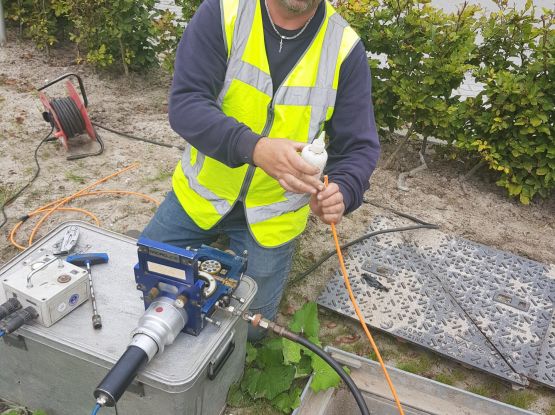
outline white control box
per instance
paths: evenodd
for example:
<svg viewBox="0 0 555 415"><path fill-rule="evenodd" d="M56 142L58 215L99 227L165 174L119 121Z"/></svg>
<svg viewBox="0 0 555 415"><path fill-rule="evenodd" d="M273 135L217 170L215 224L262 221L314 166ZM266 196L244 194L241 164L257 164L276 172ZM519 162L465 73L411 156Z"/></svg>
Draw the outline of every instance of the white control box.
<svg viewBox="0 0 555 415"><path fill-rule="evenodd" d="M20 269L16 272L2 278L2 285L6 298L16 297L24 307L33 306L39 315L36 321L45 326L49 327L87 300L90 296L90 290L87 271L70 263L56 259L51 255L45 255L27 266ZM32 271L31 284L28 283L28 278Z"/></svg>

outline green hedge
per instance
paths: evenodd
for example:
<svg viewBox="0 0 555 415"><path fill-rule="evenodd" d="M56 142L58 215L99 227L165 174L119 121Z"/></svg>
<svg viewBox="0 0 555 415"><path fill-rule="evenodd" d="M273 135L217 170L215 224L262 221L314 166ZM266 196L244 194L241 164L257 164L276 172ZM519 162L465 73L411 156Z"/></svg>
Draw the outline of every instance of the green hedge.
<svg viewBox="0 0 555 415"><path fill-rule="evenodd" d="M376 121L382 133L406 128L408 140L413 134L438 137L452 144L453 154L465 153L486 163L498 176L497 183L526 205L536 196L548 197L555 184L555 12L551 10L535 10L530 0L522 12L508 7L506 0L495 0L499 11L487 15L476 6L462 5L456 13L446 13L431 6L430 0L339 0L339 10L361 36L367 50L381 57L368 59L373 72L373 92ZM98 0L17 0L9 3L6 10L8 19L19 25L21 35L32 38L38 48L48 49L60 42L69 41L76 45L76 61L83 61L98 67L117 67L126 72L159 65L172 72L176 47L186 23L198 8L201 0L175 0L183 12L180 18L171 12L154 9L154 0L115 0L110 2ZM462 83L466 73L470 73L485 87L477 97L464 100L452 92Z"/></svg>
<svg viewBox="0 0 555 415"><path fill-rule="evenodd" d="M183 31L184 19L190 19L201 0L176 0L176 5L181 7L183 18L178 18L172 11L155 9L155 0L41 0L17 0L9 3L6 8L6 18L19 26L20 35L32 39L39 49L48 49L62 42L72 42L75 46L75 60L79 63L83 61L100 68L116 67L127 73L131 70L142 70L157 64L169 70L173 70L173 58L177 44Z"/></svg>
<svg viewBox="0 0 555 415"><path fill-rule="evenodd" d="M447 14L434 8L425 0L344 0L340 5L340 10L362 37L367 50L388 59L385 65L377 58L370 58L373 76L376 121L382 132L407 128L407 138L416 133L426 137L433 136L451 143L454 149L461 149L486 163L498 176L497 184L507 189L509 194L527 205L534 196L548 197L555 184L555 16L553 10L536 11L530 0L522 12L507 6L507 1L497 0L498 11L487 15L475 6L462 5L457 13ZM451 92L460 85L467 71L485 87L475 98L466 99Z"/></svg>

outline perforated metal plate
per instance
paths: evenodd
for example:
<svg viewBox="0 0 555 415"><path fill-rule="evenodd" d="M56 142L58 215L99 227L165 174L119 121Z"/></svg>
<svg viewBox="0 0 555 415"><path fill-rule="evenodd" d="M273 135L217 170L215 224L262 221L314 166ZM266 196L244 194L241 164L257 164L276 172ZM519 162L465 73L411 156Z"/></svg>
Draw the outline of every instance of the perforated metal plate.
<svg viewBox="0 0 555 415"><path fill-rule="evenodd" d="M406 233L387 234L372 238L350 248L344 254L355 296L368 324L372 326L466 364L485 371L520 385L528 385L528 378L555 388L555 318L552 322L555 297L555 268L505 252L436 231L425 230ZM350 317L356 318L339 271L332 278L318 300L319 304ZM400 226L390 219L377 218L372 224L369 231Z"/></svg>

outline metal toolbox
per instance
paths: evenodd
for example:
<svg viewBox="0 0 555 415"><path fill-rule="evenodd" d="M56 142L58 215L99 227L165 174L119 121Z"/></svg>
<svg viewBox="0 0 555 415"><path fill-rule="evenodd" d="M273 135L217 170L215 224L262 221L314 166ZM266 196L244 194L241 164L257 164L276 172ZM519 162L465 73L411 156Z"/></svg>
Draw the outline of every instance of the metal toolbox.
<svg viewBox="0 0 555 415"><path fill-rule="evenodd" d="M394 368L388 366L388 372L401 400L406 415L444 415L448 414L465 415L535 415L532 412L465 391L445 384ZM371 414L382 415L397 415L398 411L380 366L378 362L374 361L329 346L325 349L337 362L350 368L350 376L361 391ZM294 411L293 415L335 415L356 414L360 412L354 399L347 388L332 388L315 394L310 387L312 377L307 384L301 397L301 406Z"/></svg>
<svg viewBox="0 0 555 415"><path fill-rule="evenodd" d="M74 221L64 223L0 269L0 279L15 274L30 263L50 252L53 246L69 226L78 225L80 236L75 252L106 252L110 258L108 263L95 266L93 270L94 284L99 312L102 316L103 328L95 331L92 326L90 301L86 302L49 328L33 323L0 340L0 397L37 409L43 409L50 415L89 414L94 406L93 390L125 350L129 342L131 333L144 311L143 302L135 286L133 267L137 261L136 240L83 222ZM144 369L118 403L119 414L209 415L223 413L228 389L242 374L245 356L247 325L236 317L231 317L219 311L213 317L221 322L221 327L210 325L197 336L182 334ZM235 294L247 300L241 307L247 309L256 292L256 283L245 275ZM114 413L105 407L100 413ZM0 291L0 301L5 301L4 293Z"/></svg>

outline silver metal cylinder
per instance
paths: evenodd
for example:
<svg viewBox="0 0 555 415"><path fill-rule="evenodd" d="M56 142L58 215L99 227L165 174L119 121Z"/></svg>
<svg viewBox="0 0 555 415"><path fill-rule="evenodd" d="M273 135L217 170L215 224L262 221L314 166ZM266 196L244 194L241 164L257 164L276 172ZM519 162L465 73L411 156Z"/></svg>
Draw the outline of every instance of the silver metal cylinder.
<svg viewBox="0 0 555 415"><path fill-rule="evenodd" d="M152 303L140 319L138 327L132 332L133 342L137 339L135 345L142 348L149 356L150 361L153 345L139 335L144 335L153 340L157 347L155 354L163 352L164 347L173 343L177 336L185 326L188 320L188 316L185 309L174 306L174 300L166 297L159 297Z"/></svg>
<svg viewBox="0 0 555 415"><path fill-rule="evenodd" d="M153 357L157 354L158 350L158 346L156 342L152 338L145 334L138 333L134 335L132 340L129 346L135 346L140 348L146 353L148 357L148 361L152 360Z"/></svg>

